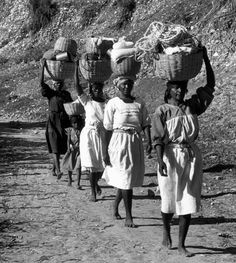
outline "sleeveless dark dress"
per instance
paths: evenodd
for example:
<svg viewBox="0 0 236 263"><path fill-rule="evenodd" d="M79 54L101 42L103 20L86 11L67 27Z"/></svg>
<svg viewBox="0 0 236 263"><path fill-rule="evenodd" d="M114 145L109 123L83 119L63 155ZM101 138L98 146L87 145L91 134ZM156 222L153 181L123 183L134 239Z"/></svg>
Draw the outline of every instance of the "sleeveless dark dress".
<svg viewBox="0 0 236 263"><path fill-rule="evenodd" d="M53 153L64 154L67 150L67 137L65 129L70 126L70 122L69 117L65 111L63 104L68 102L72 102L72 98L69 92L64 90L58 91L51 89L48 85L44 83L41 89L42 96L47 97L49 105L49 114L46 127L46 139L49 153Z"/></svg>

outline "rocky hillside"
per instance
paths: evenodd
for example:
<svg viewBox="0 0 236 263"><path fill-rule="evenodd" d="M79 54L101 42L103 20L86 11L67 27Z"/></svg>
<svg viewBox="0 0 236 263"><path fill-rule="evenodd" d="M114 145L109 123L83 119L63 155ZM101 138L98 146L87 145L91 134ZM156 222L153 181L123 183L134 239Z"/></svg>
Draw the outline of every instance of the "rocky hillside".
<svg viewBox="0 0 236 263"><path fill-rule="evenodd" d="M82 0L59 0L55 1L45 0L38 1L30 0L1 0L0 5L1 14L0 19L0 76L1 102L0 115L1 119L15 121L40 121L45 120L47 112L47 102L40 95L38 84L38 78L40 66L39 60L47 49L52 48L55 41L59 36L69 37L76 40L79 48L83 49L83 40L89 35L112 37L126 36L128 40L135 41L142 37L151 22L156 21L177 23L186 26L207 48L216 76L216 88L215 99L209 110L201 118L202 129L200 135L201 142L205 150L210 148L209 163L223 158L229 162L235 162L236 130L236 94L235 96L236 76L235 72L236 60L235 50L236 46L236 0L215 0L211 1L193 0ZM154 76L151 63L143 65L136 87L136 93L145 99L151 114L157 105L163 101L162 96L165 83ZM204 66L201 72L190 84L192 88L189 93L194 92L195 87L202 84L204 73ZM47 17L40 20L40 12L36 10L42 4L41 9ZM68 81L67 85L73 94L73 83ZM226 150L222 153L222 145ZM111 90L108 84L107 91Z"/></svg>

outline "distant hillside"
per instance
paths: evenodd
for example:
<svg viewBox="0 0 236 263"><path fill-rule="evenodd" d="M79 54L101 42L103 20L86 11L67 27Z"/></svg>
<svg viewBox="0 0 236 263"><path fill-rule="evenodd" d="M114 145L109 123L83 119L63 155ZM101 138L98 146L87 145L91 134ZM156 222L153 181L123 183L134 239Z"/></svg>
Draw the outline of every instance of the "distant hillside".
<svg viewBox="0 0 236 263"><path fill-rule="evenodd" d="M2 61L10 60L13 63L27 62L35 60L38 61L46 49L51 46L58 37L62 35L68 37L74 38L79 44L81 39L92 34L114 37L127 36L130 40L135 41L142 37L149 24L154 21L178 23L190 28L202 41L210 47L212 52L225 53L235 51L235 44L236 40L235 31L236 26L235 17L235 0L213 1L191 0L186 1L174 0L121 0L117 1L113 0L102 0L58 1L42 0L38 1L34 0L2 0L0 4L1 11L0 24L0 55ZM34 11L41 2L43 7L35 16ZM40 20L44 27L40 29L35 20ZM40 17L42 13L47 15L47 19Z"/></svg>

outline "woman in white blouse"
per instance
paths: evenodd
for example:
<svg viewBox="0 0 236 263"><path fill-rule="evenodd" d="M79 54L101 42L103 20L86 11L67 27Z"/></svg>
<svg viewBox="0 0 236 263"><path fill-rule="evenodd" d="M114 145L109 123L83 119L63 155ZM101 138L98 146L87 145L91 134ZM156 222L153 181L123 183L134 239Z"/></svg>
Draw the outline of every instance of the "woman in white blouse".
<svg viewBox="0 0 236 263"><path fill-rule="evenodd" d="M78 99L84 107L85 111L85 125L81 132L80 139L80 154L82 171L84 170L89 171L89 177L91 188L91 196L90 201L97 202L96 195L101 195L101 189L98 184L98 181L101 177L102 173L104 169L104 162L103 162L105 150L104 143L105 130L103 126L103 118L105 105L105 101L103 97L103 83L89 83L89 94L86 94L83 89L79 82L78 71L78 65L76 61L75 66L75 87L77 91L78 95Z"/></svg>
<svg viewBox="0 0 236 263"><path fill-rule="evenodd" d="M133 187L138 187L142 186L144 177L144 154L141 133L143 130L147 138L147 152L150 153L152 148L150 134L150 118L144 103L141 99L133 97L131 94L133 87L134 81L126 77L120 77L115 80L115 84L118 88L119 92L118 96L111 99L107 103L104 114L104 126L106 130L106 157L104 161L106 165L103 175L103 177L109 185L117 188L117 192L113 208L113 215L115 219L121 219L118 209L120 202L123 198L126 211L126 215L125 226L130 227L135 227L132 216L132 205Z"/></svg>

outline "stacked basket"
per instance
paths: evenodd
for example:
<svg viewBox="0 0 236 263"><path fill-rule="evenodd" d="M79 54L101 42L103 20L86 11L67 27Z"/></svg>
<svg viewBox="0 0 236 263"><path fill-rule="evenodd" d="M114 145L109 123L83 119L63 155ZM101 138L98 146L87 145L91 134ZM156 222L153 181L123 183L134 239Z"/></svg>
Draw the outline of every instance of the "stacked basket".
<svg viewBox="0 0 236 263"><path fill-rule="evenodd" d="M190 34L186 28L181 25L171 24L163 24L163 23L154 21L150 24L143 37L137 41L136 46L139 50L141 50L144 54L149 52L153 56L154 69L155 75L160 78L174 81L178 81L187 80L193 78L200 72L202 65L203 60L201 46L200 42L196 38Z"/></svg>
<svg viewBox="0 0 236 263"><path fill-rule="evenodd" d="M118 42L114 44L112 50L110 50L111 62L111 66L113 73L115 77L122 76L126 76L133 79L136 79L136 75L140 72L141 62L136 60L136 53L137 49L134 47L134 43L130 41L126 41L124 38L120 38Z"/></svg>
<svg viewBox="0 0 236 263"><path fill-rule="evenodd" d="M86 40L85 49L85 53L83 53L80 60L79 61L79 68L81 73L85 80L86 80L91 83L92 82L97 82L102 83L109 79L112 73L111 67L110 58L107 53L107 52L112 46L114 42L114 40L109 38L101 37L91 37Z"/></svg>
<svg viewBox="0 0 236 263"><path fill-rule="evenodd" d="M196 52L191 53L181 52L169 55L164 53L162 54L158 54L158 55L154 61L154 65L155 75L160 78L175 81L179 81L191 79L195 77L200 71L202 66L202 52L200 49Z"/></svg>
<svg viewBox="0 0 236 263"><path fill-rule="evenodd" d="M77 53L77 44L75 40L66 38L65 37L62 37L58 38L54 45L54 49L51 49L45 52L43 56L46 60L46 67L45 76L53 79L54 80L61 80L73 78L74 72L74 65L73 60Z"/></svg>

